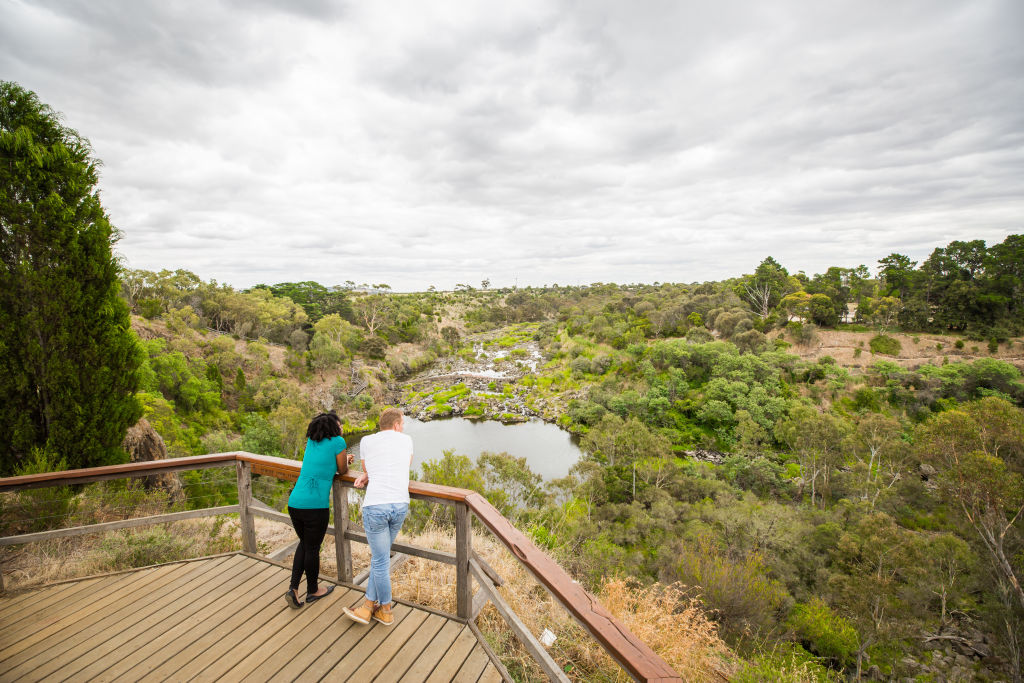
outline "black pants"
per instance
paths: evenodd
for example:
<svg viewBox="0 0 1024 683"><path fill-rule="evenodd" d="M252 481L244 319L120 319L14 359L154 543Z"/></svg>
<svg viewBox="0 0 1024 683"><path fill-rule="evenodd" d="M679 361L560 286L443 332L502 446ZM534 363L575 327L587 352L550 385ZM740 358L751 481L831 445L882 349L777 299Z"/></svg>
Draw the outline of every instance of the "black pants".
<svg viewBox="0 0 1024 683"><path fill-rule="evenodd" d="M319 554L329 521L329 508L315 509L302 509L289 506L288 510L294 528L299 538L299 543L294 556L290 589L298 590L302 575L305 571L307 579L307 594L315 593L318 589L318 578L320 562Z"/></svg>

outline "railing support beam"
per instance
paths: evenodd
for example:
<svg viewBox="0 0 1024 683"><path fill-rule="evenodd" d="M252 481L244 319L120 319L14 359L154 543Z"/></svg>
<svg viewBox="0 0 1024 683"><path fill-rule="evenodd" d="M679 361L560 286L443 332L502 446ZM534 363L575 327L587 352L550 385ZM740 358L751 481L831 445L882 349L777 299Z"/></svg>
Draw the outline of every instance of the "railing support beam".
<svg viewBox="0 0 1024 683"><path fill-rule="evenodd" d="M562 683L569 683L569 679L546 650L491 583L486 573L477 562L473 561L471 565L474 575L481 587L480 593L485 594L523 645L552 681L558 681Z"/></svg>
<svg viewBox="0 0 1024 683"><path fill-rule="evenodd" d="M251 509L253 504L251 471L251 467L248 462L237 460L236 465L240 528L243 551L256 554L257 550L254 521Z"/></svg>
<svg viewBox="0 0 1024 683"><path fill-rule="evenodd" d="M334 531L337 572L339 582L352 583L352 560L350 540L346 536L349 525L348 493L343 489L341 479L334 479L332 487L332 492L334 512Z"/></svg>
<svg viewBox="0 0 1024 683"><path fill-rule="evenodd" d="M468 507L465 503L460 502L455 505L456 547L456 576L457 616L468 620L472 617L473 601L470 573L470 562L472 545L470 517Z"/></svg>

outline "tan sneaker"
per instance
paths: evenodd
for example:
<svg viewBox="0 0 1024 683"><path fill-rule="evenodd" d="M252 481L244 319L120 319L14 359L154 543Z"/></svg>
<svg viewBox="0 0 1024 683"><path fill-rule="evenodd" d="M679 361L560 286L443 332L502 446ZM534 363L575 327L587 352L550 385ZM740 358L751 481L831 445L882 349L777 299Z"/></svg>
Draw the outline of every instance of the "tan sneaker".
<svg viewBox="0 0 1024 683"><path fill-rule="evenodd" d="M372 618L386 626L389 626L393 624L394 620L390 604L385 605L381 604L376 606L372 613Z"/></svg>
<svg viewBox="0 0 1024 683"><path fill-rule="evenodd" d="M360 607L353 609L345 607L344 612L346 616L355 621L362 624L369 624L370 619L377 607L373 601L366 599Z"/></svg>

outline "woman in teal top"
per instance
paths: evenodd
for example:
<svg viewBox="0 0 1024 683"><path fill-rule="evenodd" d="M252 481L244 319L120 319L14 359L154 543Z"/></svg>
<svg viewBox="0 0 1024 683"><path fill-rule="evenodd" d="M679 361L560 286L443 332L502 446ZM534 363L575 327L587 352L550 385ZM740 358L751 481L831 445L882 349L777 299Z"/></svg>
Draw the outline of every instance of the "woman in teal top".
<svg viewBox="0 0 1024 683"><path fill-rule="evenodd" d="M349 460L345 453L346 443L341 436L341 422L337 415L331 412L318 415L312 420L307 429L307 441L299 477L289 496L288 511L299 540L294 558L290 587L285 597L290 607L297 608L302 606L297 593L303 573L306 574L307 585L306 602L312 603L333 591L333 585L318 589L319 553L329 520L329 502L334 474L347 472Z"/></svg>

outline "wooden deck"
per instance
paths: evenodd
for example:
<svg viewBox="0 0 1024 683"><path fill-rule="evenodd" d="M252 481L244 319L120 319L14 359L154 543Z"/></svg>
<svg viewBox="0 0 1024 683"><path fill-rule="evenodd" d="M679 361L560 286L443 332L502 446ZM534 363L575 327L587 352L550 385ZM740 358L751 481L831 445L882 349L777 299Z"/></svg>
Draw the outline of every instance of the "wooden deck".
<svg viewBox="0 0 1024 683"><path fill-rule="evenodd" d="M293 611L283 599L291 571L279 565L247 554L238 553L71 581L0 597L0 681L183 681L240 680L263 681L503 681L503 669L469 626L456 618L402 602L394 607L395 625L358 625L342 615L343 607L359 604L365 596L362 591L341 586L329 598Z"/></svg>

